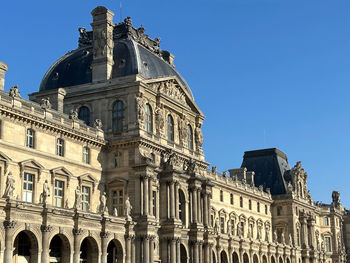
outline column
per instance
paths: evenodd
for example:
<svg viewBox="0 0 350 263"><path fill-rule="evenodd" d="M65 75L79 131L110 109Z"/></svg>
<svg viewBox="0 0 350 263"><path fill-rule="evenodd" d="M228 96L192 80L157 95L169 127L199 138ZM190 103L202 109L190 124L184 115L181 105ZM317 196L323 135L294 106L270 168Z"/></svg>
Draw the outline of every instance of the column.
<svg viewBox="0 0 350 263"><path fill-rule="evenodd" d="M126 246L125 250L126 252L125 259L125 263L131 263L131 241L132 237L128 235L125 238L125 243L126 241L125 246Z"/></svg>
<svg viewBox="0 0 350 263"><path fill-rule="evenodd" d="M197 220L197 192L196 188L193 188L192 191L192 212L193 218L192 222L195 223L199 222Z"/></svg>
<svg viewBox="0 0 350 263"><path fill-rule="evenodd" d="M149 236L145 236L143 240L143 246L144 248L143 253L144 263L148 263L149 257Z"/></svg>
<svg viewBox="0 0 350 263"><path fill-rule="evenodd" d="M171 238L170 249L170 263L176 263L176 240L175 238Z"/></svg>
<svg viewBox="0 0 350 263"><path fill-rule="evenodd" d="M311 217L309 224L310 222L310 230L311 244L308 244L313 247L314 251L315 250L317 246L316 245L315 230L315 220L312 218Z"/></svg>
<svg viewBox="0 0 350 263"><path fill-rule="evenodd" d="M203 199L204 199L203 202L204 203L203 206L203 220L204 226L208 226L208 215L210 212L208 208L208 195L209 194L205 193Z"/></svg>
<svg viewBox="0 0 350 263"><path fill-rule="evenodd" d="M49 234L52 230L52 227L48 225L48 226L43 225L41 226L42 236L42 251L41 262L44 263L50 262L49 261L49 244L48 237L49 239Z"/></svg>
<svg viewBox="0 0 350 263"><path fill-rule="evenodd" d="M73 263L80 263L80 240L79 236L82 234L82 230L80 229L75 229L73 230L74 236L74 250L73 259Z"/></svg>
<svg viewBox="0 0 350 263"><path fill-rule="evenodd" d="M210 247L209 243L205 243L204 246L204 262L208 262L209 263L210 261Z"/></svg>
<svg viewBox="0 0 350 263"><path fill-rule="evenodd" d="M177 247L176 250L176 263L183 263L181 262L181 258L180 243L180 239L177 239L176 242Z"/></svg>
<svg viewBox="0 0 350 263"><path fill-rule="evenodd" d="M13 235L12 231L16 224L16 222L14 221L4 221L5 233L5 244L4 259L4 263L11 263L12 261L12 256L13 250L12 241Z"/></svg>
<svg viewBox="0 0 350 263"><path fill-rule="evenodd" d="M149 182L148 186L149 184L149 215L155 216L153 214L153 201L152 203L153 195L152 183L152 179L150 176L148 180Z"/></svg>
<svg viewBox="0 0 350 263"><path fill-rule="evenodd" d="M194 241L193 244L193 263L199 263L199 246L198 241Z"/></svg>
<svg viewBox="0 0 350 263"><path fill-rule="evenodd" d="M148 215L149 207L149 198L148 194L149 196L148 183L148 179L146 175L143 180L143 199L144 207L143 205L144 215L148 216L146 215Z"/></svg>
<svg viewBox="0 0 350 263"><path fill-rule="evenodd" d="M174 187L174 182L170 182L170 218L173 219L175 218L175 204Z"/></svg>
<svg viewBox="0 0 350 263"><path fill-rule="evenodd" d="M203 242L199 242L199 262L202 263L203 263Z"/></svg>
<svg viewBox="0 0 350 263"><path fill-rule="evenodd" d="M208 222L208 225L212 224L210 222L211 207L211 195L209 194L207 194L208 206L208 211L207 216L208 220L207 218Z"/></svg>
<svg viewBox="0 0 350 263"><path fill-rule="evenodd" d="M144 215L144 201L143 197L144 199L143 191L144 185L143 187L144 181L144 179L141 175L140 180L140 208L141 212L140 210L141 215Z"/></svg>
<svg viewBox="0 0 350 263"><path fill-rule="evenodd" d="M135 240L135 236L132 236L131 243L131 248L132 246L131 253L131 263L135 263L136 261L136 253Z"/></svg>
<svg viewBox="0 0 350 263"><path fill-rule="evenodd" d="M198 223L201 223L202 222L201 213L201 200L200 189L197 189L197 219Z"/></svg>
<svg viewBox="0 0 350 263"><path fill-rule="evenodd" d="M303 239L303 241L306 247L308 247L308 241L307 226L307 221L305 216L304 215L301 219L301 224Z"/></svg>
<svg viewBox="0 0 350 263"><path fill-rule="evenodd" d="M177 182L175 182L175 211L176 219L179 219L179 183Z"/></svg>
<svg viewBox="0 0 350 263"><path fill-rule="evenodd" d="M108 247L107 241L106 243L108 237L108 233L106 232L102 232L100 233L101 241L101 263L107 263L107 245Z"/></svg>
<svg viewBox="0 0 350 263"><path fill-rule="evenodd" d="M150 245L150 249L149 247L150 251L150 255L149 262L152 263L154 262L154 241L155 237L153 236L151 237L150 238L150 243L149 241Z"/></svg>

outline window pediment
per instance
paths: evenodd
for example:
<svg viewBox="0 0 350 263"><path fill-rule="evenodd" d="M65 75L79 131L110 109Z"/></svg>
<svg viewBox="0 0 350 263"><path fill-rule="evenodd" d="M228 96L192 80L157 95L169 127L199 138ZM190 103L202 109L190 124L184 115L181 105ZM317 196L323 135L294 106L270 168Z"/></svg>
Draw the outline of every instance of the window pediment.
<svg viewBox="0 0 350 263"><path fill-rule="evenodd" d="M58 176L62 176L67 178L67 187L69 184L70 180L73 175L69 170L64 167L61 166L50 170L51 174L51 179L53 184L54 183L55 177Z"/></svg>
<svg viewBox="0 0 350 263"><path fill-rule="evenodd" d="M40 181L40 179L41 173L44 168L40 163L33 159L28 159L30 160L26 160L19 163L20 167L20 176L22 179L25 169L30 169L37 170L38 175L38 179L36 180Z"/></svg>
<svg viewBox="0 0 350 263"><path fill-rule="evenodd" d="M12 161L10 157L7 156L7 155L0 151L0 161L4 162L5 166L4 165L5 171L4 171L6 175L8 167L9 162L11 162Z"/></svg>
<svg viewBox="0 0 350 263"><path fill-rule="evenodd" d="M78 177L79 185L81 187L83 183L91 184L92 186L92 191L94 192L96 184L97 184L97 180L89 173L85 173L87 174L84 174Z"/></svg>

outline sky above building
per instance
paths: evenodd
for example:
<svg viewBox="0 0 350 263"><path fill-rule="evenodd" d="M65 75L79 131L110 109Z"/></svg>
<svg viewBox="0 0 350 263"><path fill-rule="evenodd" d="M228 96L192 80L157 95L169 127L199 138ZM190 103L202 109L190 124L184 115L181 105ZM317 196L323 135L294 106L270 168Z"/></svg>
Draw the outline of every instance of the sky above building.
<svg viewBox="0 0 350 263"><path fill-rule="evenodd" d="M0 60L8 64L9 68L6 77L5 89L17 84L23 97L39 89L40 82L46 71L58 58L77 47L79 34L78 27L91 28L91 10L99 5L104 5L115 13L115 24L121 21L127 16L131 16L134 27L144 26L148 35L153 38L161 37L161 49L168 50L174 54L176 67L188 83L194 95L196 102L206 116L203 126L205 159L220 171L240 167L244 151L276 147L286 153L291 167L300 160L308 176L308 186L314 199L330 204L332 190L340 190L342 203L350 209L350 174L348 166L350 162L350 102L350 15L350 0L331 1L317 0L260 0L170 1L158 0L136 1L132 0L122 1L66 1L23 0L19 1L5 1L1 3L0 14L2 25L0 37Z"/></svg>

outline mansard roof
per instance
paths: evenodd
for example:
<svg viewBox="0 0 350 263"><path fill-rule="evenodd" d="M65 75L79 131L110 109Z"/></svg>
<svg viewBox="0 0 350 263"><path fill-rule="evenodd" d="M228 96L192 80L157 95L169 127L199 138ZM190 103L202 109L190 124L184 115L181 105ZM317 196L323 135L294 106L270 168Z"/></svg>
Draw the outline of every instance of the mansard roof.
<svg viewBox="0 0 350 263"><path fill-rule="evenodd" d="M122 23L118 24L114 27L113 35L114 45L113 56L114 64L112 72L112 78L117 78L137 74L146 79L154 79L172 76L177 77L193 100L192 92L186 82L176 70L173 64L173 55L166 51L160 49L160 38L153 39L149 38L142 26L136 29L132 25L130 17L128 17ZM92 43L93 35L92 31L87 31L83 28L79 28L80 35L78 48L68 53L57 60L49 69L46 73L40 85L40 91L49 90L90 83L92 82L92 72L93 48Z"/></svg>
<svg viewBox="0 0 350 263"><path fill-rule="evenodd" d="M255 171L254 182L256 186L263 185L265 191L269 187L272 195L285 194L286 192L286 184L283 176L286 170L290 170L286 154L279 150L275 148L269 148L271 149L266 149L251 151L245 151L243 161L241 167L245 167L249 171Z"/></svg>

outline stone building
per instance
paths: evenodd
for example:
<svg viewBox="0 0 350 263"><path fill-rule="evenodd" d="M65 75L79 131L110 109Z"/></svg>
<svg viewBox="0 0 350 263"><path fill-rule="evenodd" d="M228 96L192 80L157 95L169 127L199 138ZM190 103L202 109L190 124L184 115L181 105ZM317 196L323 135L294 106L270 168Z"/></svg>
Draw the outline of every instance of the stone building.
<svg viewBox="0 0 350 263"><path fill-rule="evenodd" d="M119 24L114 24L112 12L102 6L92 10L92 32L80 27L79 47L55 61L44 76L39 91L29 95L29 100L23 99L17 86L11 87L8 93L4 89L6 63L0 63L0 205L0 262L35 262L144 263L149 262L190 263L339 263L346 262L346 248L350 249L350 217L340 202L339 192L334 191L330 205L314 202L307 188L307 175L299 162L290 168L285 154L276 148L245 152L242 167L219 174L214 166L209 170L202 151L203 137L201 130L204 115L196 104L190 89L173 65L174 57L170 52L160 49L160 40L148 38L143 27L134 28L129 17Z"/></svg>

